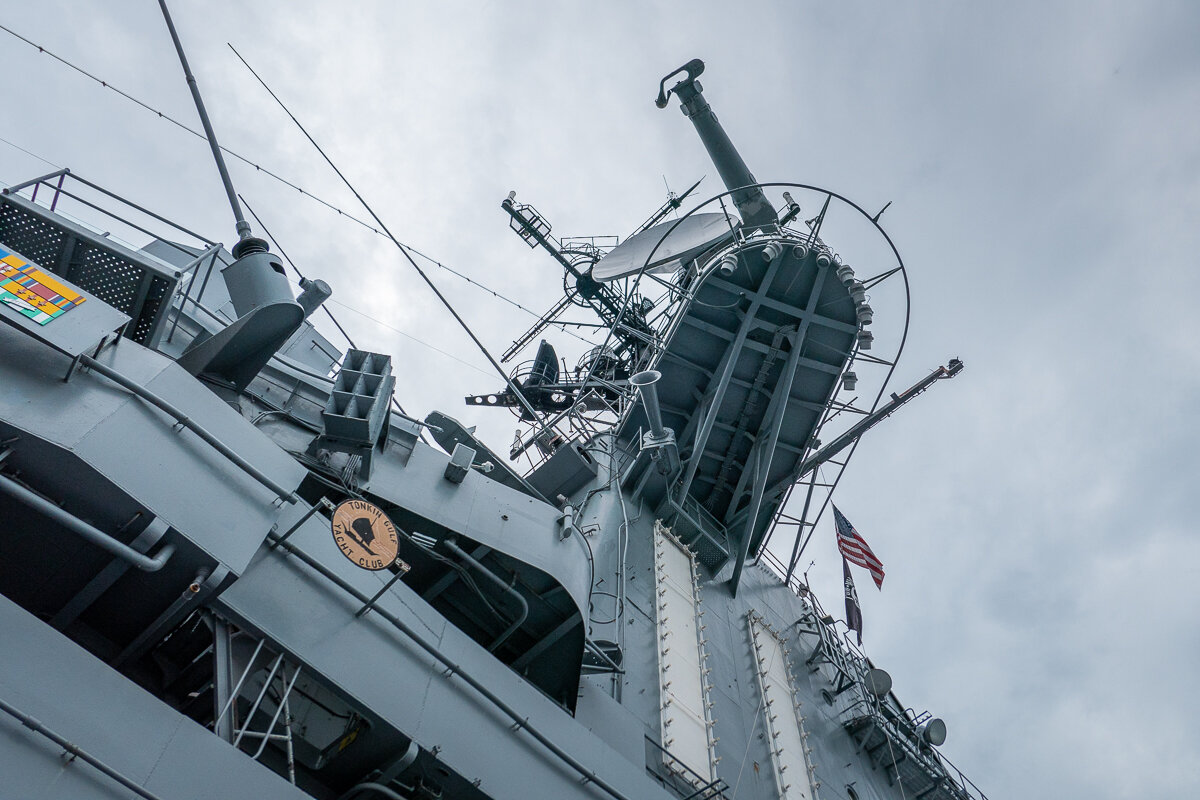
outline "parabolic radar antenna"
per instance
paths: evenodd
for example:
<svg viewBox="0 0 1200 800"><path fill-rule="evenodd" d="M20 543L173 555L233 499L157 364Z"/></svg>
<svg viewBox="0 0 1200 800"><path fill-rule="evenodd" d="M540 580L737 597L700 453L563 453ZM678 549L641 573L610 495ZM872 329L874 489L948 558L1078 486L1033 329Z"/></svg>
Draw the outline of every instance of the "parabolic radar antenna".
<svg viewBox="0 0 1200 800"><path fill-rule="evenodd" d="M678 224L672 221L664 222L632 236L611 251L593 267L591 274L595 281L605 282L635 274L645 265L649 273L670 273L713 248L729 241L740 221L721 213L700 213L686 218Z"/></svg>

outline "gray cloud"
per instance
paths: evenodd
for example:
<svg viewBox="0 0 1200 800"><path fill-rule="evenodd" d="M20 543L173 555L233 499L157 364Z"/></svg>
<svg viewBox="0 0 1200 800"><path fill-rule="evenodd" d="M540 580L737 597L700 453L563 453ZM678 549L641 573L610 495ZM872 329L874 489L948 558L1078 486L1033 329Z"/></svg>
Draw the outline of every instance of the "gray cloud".
<svg viewBox="0 0 1200 800"><path fill-rule="evenodd" d="M664 177L676 191L705 173L708 193L720 188L699 143L679 112L651 105L659 76L695 55L707 60L706 93L758 177L824 184L874 209L894 200L884 219L908 263L914 292L913 326L897 380L905 385L954 354L968 363L964 375L915 402L864 440L839 490L839 503L883 559L889 574L883 592L861 586L869 653L895 676L900 697L948 719L947 754L991 796L1192 797L1200 767L1191 674L1200 646L1197 624L1197 358L1200 232L1200 12L1193 4L1145 3L870 6L794 3L567 6L559 3L463 4L175 3L173 9L223 142L357 215L352 199L224 45L231 40L288 103L401 238L539 312L557 299L561 276L553 263L509 234L498 203L511 188L541 209L562 234L626 234L664 199ZM232 239L231 221L203 143L11 40L4 42L21 79L8 81L1 136L218 238ZM482 369L484 361L388 243L239 164L233 167L240 187L303 270L331 281L338 300ZM161 21L145 3L7 3L4 23L184 121L195 117ZM338 315L362 345L393 352L407 379L400 400L416 414L439 407L474 425L502 449L515 420L462 407L462 395L498 386L494 379L348 310ZM429 274L499 352L532 318L436 267ZM820 595L835 608L840 574L827 521L803 560ZM46 165L0 143L0 179L17 180L45 171ZM897 306L882 288L877 313L881 330L895 325ZM564 354L583 347L558 334Z"/></svg>

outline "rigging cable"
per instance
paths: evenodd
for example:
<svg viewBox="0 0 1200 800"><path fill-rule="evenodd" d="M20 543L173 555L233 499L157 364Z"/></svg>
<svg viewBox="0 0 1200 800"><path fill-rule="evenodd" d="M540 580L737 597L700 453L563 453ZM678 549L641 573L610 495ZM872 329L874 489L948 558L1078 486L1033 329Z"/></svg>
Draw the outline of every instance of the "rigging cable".
<svg viewBox="0 0 1200 800"><path fill-rule="evenodd" d="M270 88L237 51L229 45L237 56L306 137L326 162L355 196L392 242L401 252L434 294L472 340L481 352L505 382L513 394L542 429L544 435L553 439L552 433L542 418L522 392L520 386L508 375L465 321L413 258L409 251L390 231L370 206L295 117Z"/></svg>
<svg viewBox="0 0 1200 800"><path fill-rule="evenodd" d="M162 112L137 98L89 72L36 43L31 41L5 25L0 24L0 30L37 49L38 53L46 54L56 61L107 89L111 89L120 96L186 132L200 139L205 139L204 134L176 119L172 115ZM225 154L253 168L255 172L259 172L313 200L330 210L336 212L338 216L345 217L380 236L389 237L386 233L365 220L346 211L300 186L256 162L222 145L218 145ZM535 318L540 318L540 314L512 299L470 277L409 245L405 245L410 251L443 270L484 291ZM59 165L4 139L0 141L54 167ZM550 323L568 335L572 336L589 345L593 343L569 330L561 323Z"/></svg>
<svg viewBox="0 0 1200 800"><path fill-rule="evenodd" d="M338 305L345 309L368 319L383 327L422 345L488 377L492 376L491 372L480 367L426 342L358 309L349 306L331 298L328 302Z"/></svg>
<svg viewBox="0 0 1200 800"><path fill-rule="evenodd" d="M0 137L0 141L24 153L57 169L61 169L61 166L7 139Z"/></svg>
<svg viewBox="0 0 1200 800"><path fill-rule="evenodd" d="M238 198L246 208L259 226L291 268L302 281L306 279L275 238L266 227L250 205L239 193ZM326 305L322 303L321 307L335 327L339 330L352 349L359 349L356 344ZM412 419L393 392L390 399L400 413L406 417ZM455 357L418 339L411 338L451 358ZM420 428L417 433L421 440L427 444L424 433L424 429ZM354 309L341 303L337 304L354 312ZM325 302L336 302L330 298ZM377 320L373 320L382 325L384 324ZM397 329L392 329L405 335Z"/></svg>
<svg viewBox="0 0 1200 800"><path fill-rule="evenodd" d="M278 241L270 232L244 197L239 193L238 198L247 209L268 238L301 281L306 280L306 276L303 275L283 249ZM350 336L326 306L322 304L321 308L328 316L331 321L353 349L359 349Z"/></svg>
<svg viewBox="0 0 1200 800"><path fill-rule="evenodd" d="M4 25L0 24L0 29L105 88L112 90L122 97L198 138L208 140L205 135L177 119L153 107L51 51L39 45ZM368 223L341 210L268 169L221 145L221 151L293 189L361 225L378 233L381 233Z"/></svg>
<svg viewBox="0 0 1200 800"><path fill-rule="evenodd" d="M103 87L112 90L122 97L197 138L206 139L205 135L170 115L157 109L27 38L0 23L0 30L5 32ZM222 152L324 206L328 209L352 221L376 234L388 238L387 234L364 220L347 212L289 180L244 156L224 146L218 146ZM540 318L539 314L531 309L470 277L440 262L412 246L406 245L412 253L535 318ZM58 168L56 164L10 141L0 138L5 143L37 159ZM595 344L567 329L562 323L554 322L555 326L564 332L590 345Z"/></svg>

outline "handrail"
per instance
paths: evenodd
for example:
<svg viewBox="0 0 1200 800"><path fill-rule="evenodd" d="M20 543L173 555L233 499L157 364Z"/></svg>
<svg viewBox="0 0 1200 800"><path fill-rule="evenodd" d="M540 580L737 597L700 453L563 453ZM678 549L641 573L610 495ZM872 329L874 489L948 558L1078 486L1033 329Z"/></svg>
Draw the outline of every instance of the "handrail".
<svg viewBox="0 0 1200 800"><path fill-rule="evenodd" d="M293 491L282 486L248 462L206 429L191 419L171 403L130 378L83 353L79 358L83 364L104 376L173 417L178 424L190 430L254 479L274 492L278 498L289 503L295 503L297 498Z"/></svg>
<svg viewBox="0 0 1200 800"><path fill-rule="evenodd" d="M46 515L79 535L83 538L144 571L153 572L160 570L172 556L176 548L174 544L169 543L163 546L155 556L151 557L140 553L6 476L0 475L0 491Z"/></svg>
<svg viewBox="0 0 1200 800"><path fill-rule="evenodd" d="M31 179L19 184L6 187L0 189L0 193L5 195L18 193L22 190L36 184L47 184L48 181L54 178L65 176L70 174L70 168L63 168L54 172Z"/></svg>
<svg viewBox="0 0 1200 800"><path fill-rule="evenodd" d="M427 641L415 630L386 609L376 606L371 610L399 631L407 638L446 667L447 675L457 675L511 720L513 724L510 728L514 731L524 729L537 741L580 775L585 783L592 782L616 800L631 800L626 795L603 779L560 747L548 736L529 723L528 717L518 712L434 645ZM270 531L267 538L296 557L360 603L368 603L371 598L359 591L320 562L277 534Z"/></svg>
<svg viewBox="0 0 1200 800"><path fill-rule="evenodd" d="M213 245L213 241L147 209L142 206L127 199L86 179L67 168L11 186L3 188L0 193L7 195L15 195L32 185L45 185L49 188L54 188L47 182L56 177L68 177L162 223L207 245ZM133 223L115 213L99 207L92 206L107 216L124 224ZM58 186L59 193L68 194ZM78 200L74 195L68 195Z"/></svg>
<svg viewBox="0 0 1200 800"><path fill-rule="evenodd" d="M105 775L146 800L163 800L159 796L141 787L132 780L104 762L79 747L47 727L35 718L0 700L0 710L15 718L25 727L49 739L73 757L78 757Z"/></svg>
<svg viewBox="0 0 1200 800"><path fill-rule="evenodd" d="M729 786L720 776L710 781L680 760L664 746L649 736L644 736L645 741L653 746L665 757L670 759L690 775L690 781L688 775L679 775L694 785L700 784L699 788L695 791L683 798L683 800L695 800L704 794L703 800L724 800L725 796L724 791ZM715 795L706 793L715 789L717 793Z"/></svg>
<svg viewBox="0 0 1200 800"><path fill-rule="evenodd" d="M903 748L918 761L934 772L941 772L950 783L955 783L955 776L951 771L957 774L957 787L973 800L987 800L987 796L956 766L938 749L932 748L927 752L911 741L912 731L904 732L898 720L885 713L879 700L873 700L860 689L865 676L864 669L870 666L865 656L852 642L847 632L843 633L820 620L826 614L815 596L811 592L802 598L809 606L814 617L814 624L820 629L832 628L831 645L839 649L838 657L858 673L856 681L859 685L858 698L842 710L843 715L861 708L863 716L868 718L881 729L882 733ZM904 716L905 721L911 726L912 720ZM824 641L824 635L819 629L817 633Z"/></svg>

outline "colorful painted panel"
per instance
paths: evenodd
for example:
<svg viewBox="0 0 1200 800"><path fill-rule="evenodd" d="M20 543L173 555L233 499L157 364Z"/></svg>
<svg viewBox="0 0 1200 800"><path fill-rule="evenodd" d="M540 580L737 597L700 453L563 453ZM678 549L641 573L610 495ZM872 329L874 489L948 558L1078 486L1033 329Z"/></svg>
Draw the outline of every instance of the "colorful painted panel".
<svg viewBox="0 0 1200 800"><path fill-rule="evenodd" d="M0 246L0 302L41 325L45 324L84 302L86 298L63 284L39 268Z"/></svg>

